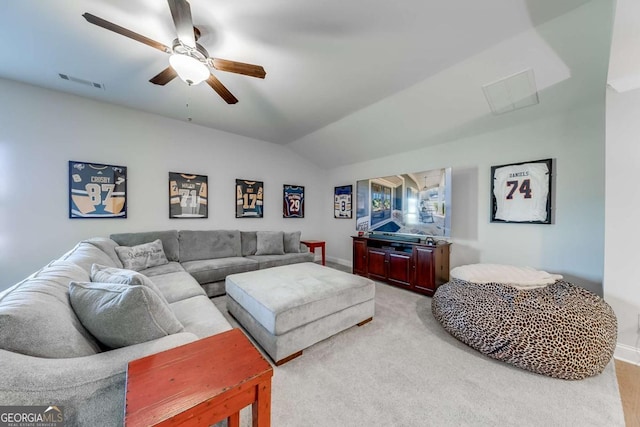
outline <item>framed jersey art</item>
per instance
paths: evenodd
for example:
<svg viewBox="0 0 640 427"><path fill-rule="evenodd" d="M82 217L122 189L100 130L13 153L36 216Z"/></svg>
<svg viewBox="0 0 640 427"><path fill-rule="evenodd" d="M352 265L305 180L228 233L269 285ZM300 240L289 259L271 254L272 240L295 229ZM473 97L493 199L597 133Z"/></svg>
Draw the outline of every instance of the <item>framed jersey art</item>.
<svg viewBox="0 0 640 427"><path fill-rule="evenodd" d="M127 167L119 166L75 161L69 161L69 218L127 218Z"/></svg>
<svg viewBox="0 0 640 427"><path fill-rule="evenodd" d="M304 218L304 186L284 185L283 188L283 218Z"/></svg>
<svg viewBox="0 0 640 427"><path fill-rule="evenodd" d="M352 185L348 185L344 186L334 187L334 218L352 218Z"/></svg>
<svg viewBox="0 0 640 427"><path fill-rule="evenodd" d="M491 199L491 222L552 224L552 180L553 160L549 159L539 160L491 167L492 192Z"/></svg>
<svg viewBox="0 0 640 427"><path fill-rule="evenodd" d="M236 218L263 218L263 213L264 203L263 196L264 192L263 187L263 182L250 180L236 179Z"/></svg>
<svg viewBox="0 0 640 427"><path fill-rule="evenodd" d="M169 218L208 218L208 177L203 175L169 172Z"/></svg>

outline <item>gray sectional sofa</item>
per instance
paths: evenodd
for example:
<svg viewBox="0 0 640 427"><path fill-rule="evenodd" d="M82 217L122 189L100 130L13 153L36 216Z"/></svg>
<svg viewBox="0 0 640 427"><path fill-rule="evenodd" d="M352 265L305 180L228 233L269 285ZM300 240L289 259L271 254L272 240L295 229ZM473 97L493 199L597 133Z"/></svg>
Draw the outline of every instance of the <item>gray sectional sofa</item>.
<svg viewBox="0 0 640 427"><path fill-rule="evenodd" d="M82 241L66 254L0 294L0 402L4 405L56 405L64 407L66 425L109 426L123 424L126 367L129 361L231 329L230 325L208 297L224 293L224 278L229 274L312 260L314 256L298 243L298 252L284 253L278 248L265 247L264 242L272 243L277 233L266 234L269 239L258 241L263 232L242 232L235 230L196 231L173 231L115 234L108 238L95 238ZM121 271L123 264L119 256L118 248L152 242L157 239L162 241L166 262L137 272L155 284L155 291L170 309L168 314L178 322L179 330L151 340L117 348L108 348L90 332L85 312L80 312L69 288L84 291L83 286L102 285L91 281L97 264L103 268ZM121 331L136 334L139 323L129 320L124 324L116 324L122 317L110 318ZM143 288L139 286L114 285L120 289ZM289 250L296 241L295 232L289 242ZM148 295L148 289L141 294Z"/></svg>

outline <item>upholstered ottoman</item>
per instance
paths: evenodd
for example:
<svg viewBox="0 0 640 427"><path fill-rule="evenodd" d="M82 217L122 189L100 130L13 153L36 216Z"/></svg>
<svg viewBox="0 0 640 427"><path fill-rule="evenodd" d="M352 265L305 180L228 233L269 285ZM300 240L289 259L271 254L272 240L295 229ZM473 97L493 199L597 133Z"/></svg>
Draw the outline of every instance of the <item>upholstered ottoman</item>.
<svg viewBox="0 0 640 427"><path fill-rule="evenodd" d="M615 348L617 335L617 319L611 307L599 296L573 284L560 280L546 286L520 290L510 285L495 283L471 283L456 279L437 288L432 301L432 311L435 317L450 334L467 345L490 357L536 373L562 379L577 380L601 373L612 357Z"/></svg>
<svg viewBox="0 0 640 427"><path fill-rule="evenodd" d="M226 277L227 308L232 315L262 347L278 366L302 354L302 350L341 331L356 325L361 325L371 320L374 314L374 303L375 289L374 282L368 279L312 263L301 263L230 275Z"/></svg>

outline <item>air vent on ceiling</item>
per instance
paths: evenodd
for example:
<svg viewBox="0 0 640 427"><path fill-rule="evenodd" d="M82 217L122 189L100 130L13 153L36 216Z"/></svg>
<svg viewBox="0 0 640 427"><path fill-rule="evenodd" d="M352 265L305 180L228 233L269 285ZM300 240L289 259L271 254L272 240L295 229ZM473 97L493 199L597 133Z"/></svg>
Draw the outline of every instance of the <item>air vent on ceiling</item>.
<svg viewBox="0 0 640 427"><path fill-rule="evenodd" d="M517 73L495 82L482 87L486 98L493 113L496 114L501 114L532 105L539 104L539 99L534 74L532 68L527 70Z"/></svg>
<svg viewBox="0 0 640 427"><path fill-rule="evenodd" d="M75 77L65 74L59 73L59 76L61 79L73 82L98 89L102 89L105 90L104 84L93 82Z"/></svg>

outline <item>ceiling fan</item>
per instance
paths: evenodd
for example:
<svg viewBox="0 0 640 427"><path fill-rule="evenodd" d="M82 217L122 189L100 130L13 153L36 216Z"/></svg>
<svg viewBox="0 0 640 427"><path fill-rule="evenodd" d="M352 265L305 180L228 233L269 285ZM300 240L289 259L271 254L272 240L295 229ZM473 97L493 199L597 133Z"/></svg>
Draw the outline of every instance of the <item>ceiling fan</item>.
<svg viewBox="0 0 640 427"><path fill-rule="evenodd" d="M237 98L211 73L209 67L222 71L230 72L258 78L264 78L266 73L262 66L210 57L206 49L197 42L201 32L193 26L190 5L186 0L168 0L177 36L170 47L89 13L85 13L82 15L88 22L140 42L169 54L169 66L148 81L158 85L165 85L177 76L189 85L196 85L204 81L214 90L229 104L234 104L238 102Z"/></svg>

